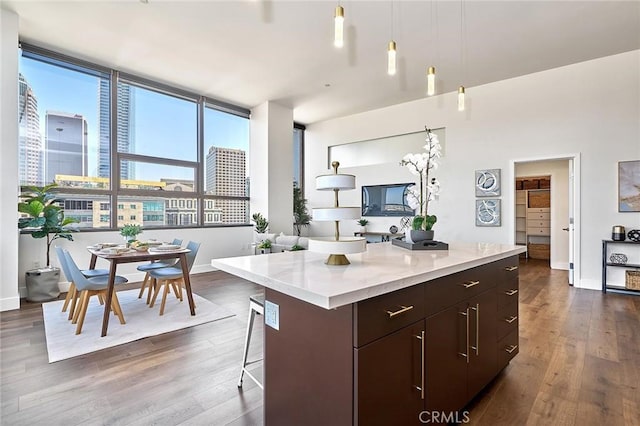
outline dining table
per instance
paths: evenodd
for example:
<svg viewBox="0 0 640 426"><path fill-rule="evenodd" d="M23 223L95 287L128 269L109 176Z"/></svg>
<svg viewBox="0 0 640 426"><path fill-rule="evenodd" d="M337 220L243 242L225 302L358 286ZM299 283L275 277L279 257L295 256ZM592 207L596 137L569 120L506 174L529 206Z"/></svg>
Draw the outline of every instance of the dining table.
<svg viewBox="0 0 640 426"><path fill-rule="evenodd" d="M98 258L102 258L110 263L108 285L106 297L104 304L104 310L101 337L107 336L109 320L111 309L111 302L115 284L116 271L119 264L170 259L178 259L182 270L184 283L187 294L191 315L195 317L195 305L192 292L186 255L191 250L184 248L169 250L156 250L140 251L132 250L120 253L113 253L89 246L87 249L91 254L91 258L89 268L94 269Z"/></svg>

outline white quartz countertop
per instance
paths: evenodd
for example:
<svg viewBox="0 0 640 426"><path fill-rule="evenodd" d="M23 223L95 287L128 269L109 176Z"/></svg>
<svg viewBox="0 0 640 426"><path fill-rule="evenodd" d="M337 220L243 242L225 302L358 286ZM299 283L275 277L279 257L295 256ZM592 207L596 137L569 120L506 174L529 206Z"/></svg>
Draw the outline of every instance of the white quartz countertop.
<svg viewBox="0 0 640 426"><path fill-rule="evenodd" d="M449 243L449 250L408 250L388 243L367 244L367 250L362 253L348 255L351 264L345 266L325 265L326 255L306 250L259 255L212 259L211 266L290 296L327 309L332 309L407 287L525 252L525 247L491 243Z"/></svg>

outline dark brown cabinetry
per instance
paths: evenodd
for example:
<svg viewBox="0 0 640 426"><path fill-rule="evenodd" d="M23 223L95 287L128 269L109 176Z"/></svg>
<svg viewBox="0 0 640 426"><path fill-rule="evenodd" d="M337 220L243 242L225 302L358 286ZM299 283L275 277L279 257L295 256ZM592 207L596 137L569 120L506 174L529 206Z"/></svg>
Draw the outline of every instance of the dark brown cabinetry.
<svg viewBox="0 0 640 426"><path fill-rule="evenodd" d="M333 310L324 310L268 289L266 298L280 306L280 330L265 327L265 424L307 424L358 425L419 424L421 411L455 412L462 409L482 388L486 386L518 351L518 255L507 258ZM344 346L350 334L351 340L348 351Z"/></svg>

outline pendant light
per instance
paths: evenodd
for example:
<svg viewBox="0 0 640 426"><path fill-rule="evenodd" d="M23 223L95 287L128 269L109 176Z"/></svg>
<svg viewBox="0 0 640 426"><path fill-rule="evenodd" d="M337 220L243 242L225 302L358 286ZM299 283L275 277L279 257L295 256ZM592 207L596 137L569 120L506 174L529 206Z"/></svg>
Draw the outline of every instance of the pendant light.
<svg viewBox="0 0 640 426"><path fill-rule="evenodd" d="M389 75L395 75L397 70L396 63L396 58L397 54L396 47L396 42L392 40L388 43L388 70L387 70Z"/></svg>
<svg viewBox="0 0 640 426"><path fill-rule="evenodd" d="M437 25L435 22L434 5L432 0L430 4L430 38L428 34L427 46L431 46L431 53L437 48L438 44L436 38L433 34L438 31L434 29L436 29ZM436 70L435 66L429 66L427 69L427 96L433 96L436 91L436 83L435 79L436 75Z"/></svg>
<svg viewBox="0 0 640 426"><path fill-rule="evenodd" d="M388 44L388 50L387 54L388 58L388 65L387 70L388 74L392 76L396 74L397 68L397 56L396 43L393 39L394 31L394 4L392 1L391 6L392 10L391 11L391 40Z"/></svg>
<svg viewBox="0 0 640 426"><path fill-rule="evenodd" d="M342 48L344 44L344 8L339 5L335 7L334 22L334 46L338 48Z"/></svg>
<svg viewBox="0 0 640 426"><path fill-rule="evenodd" d="M461 0L460 5L460 68L460 72L464 79L466 72L466 65L464 55L466 41L465 38L465 17L464 0ZM465 87L461 84L458 89L458 111L465 111Z"/></svg>
<svg viewBox="0 0 640 426"><path fill-rule="evenodd" d="M435 94L435 67L431 66L429 66L427 72L427 96L431 96Z"/></svg>

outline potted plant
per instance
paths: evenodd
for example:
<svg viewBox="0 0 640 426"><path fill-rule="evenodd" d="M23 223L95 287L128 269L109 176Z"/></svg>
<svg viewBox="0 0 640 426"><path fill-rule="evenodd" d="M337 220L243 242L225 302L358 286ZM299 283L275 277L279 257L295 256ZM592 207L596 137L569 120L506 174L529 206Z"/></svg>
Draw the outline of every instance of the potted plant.
<svg viewBox="0 0 640 426"><path fill-rule="evenodd" d="M365 233L366 231L366 225L370 222L367 220L368 219L362 218L357 221L360 226L360 231L361 233Z"/></svg>
<svg viewBox="0 0 640 426"><path fill-rule="evenodd" d="M252 221L255 222L255 231L260 234L264 234L267 231L269 223L262 215L261 213L254 213L252 216Z"/></svg>
<svg viewBox="0 0 640 426"><path fill-rule="evenodd" d="M297 244L295 244L291 247L290 251L297 251L304 250L304 247L301 246Z"/></svg>
<svg viewBox="0 0 640 426"><path fill-rule="evenodd" d="M21 195L17 210L25 216L18 218L18 229L31 232L31 237L38 239L46 238L46 267L32 270L26 272L27 300L37 302L52 300L56 299L60 293L58 285L60 272L59 268L51 268L50 250L52 242L61 238L73 241L72 232L77 231L71 226L78 221L73 218L65 217L63 209L55 203L56 195L50 191L58 185L54 183L43 187L32 186L27 188Z"/></svg>
<svg viewBox="0 0 640 426"><path fill-rule="evenodd" d="M400 164L407 167L410 172L418 177L420 184L411 186L406 189L407 202L414 210L419 208L419 214L414 217L411 223L412 229L406 229L405 241L412 243L425 240L433 240L434 232L432 229L437 220L437 216L428 214L428 210L429 202L435 199L440 190L440 185L436 178L430 178L430 171L435 170L438 165L438 161L441 156L441 147L437 135L432 133L431 129L425 128L427 134L426 143L424 147L425 152L416 154L408 154L404 156Z"/></svg>
<svg viewBox="0 0 640 426"><path fill-rule="evenodd" d="M266 254L271 253L272 242L268 239L264 239L259 245L258 243L257 249L259 250L259 254Z"/></svg>
<svg viewBox="0 0 640 426"><path fill-rule="evenodd" d="M294 226L296 230L297 236L300 236L302 228L308 226L311 220L311 216L308 211L306 204L308 199L303 198L302 189L298 186L297 182L294 182L293 191L293 202L294 222Z"/></svg>
<svg viewBox="0 0 640 426"><path fill-rule="evenodd" d="M136 240L138 234L142 233L142 229L141 225L135 224L125 224L119 233L124 237L128 247L131 242Z"/></svg>

